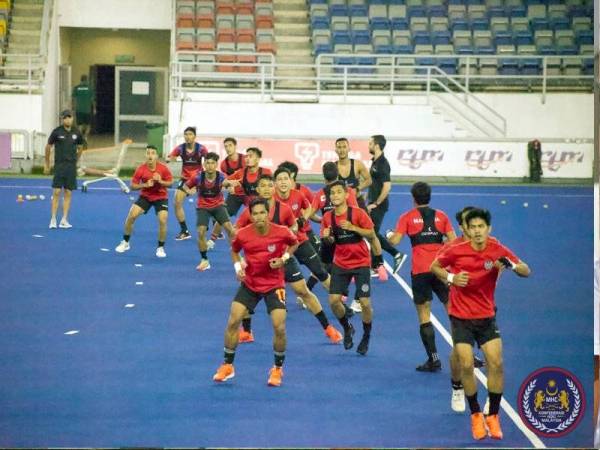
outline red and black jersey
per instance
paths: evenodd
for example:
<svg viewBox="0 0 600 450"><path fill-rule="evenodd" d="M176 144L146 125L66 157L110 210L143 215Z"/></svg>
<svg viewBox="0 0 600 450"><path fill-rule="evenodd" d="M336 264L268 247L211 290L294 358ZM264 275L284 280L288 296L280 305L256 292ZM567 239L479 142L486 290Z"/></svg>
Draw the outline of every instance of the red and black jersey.
<svg viewBox="0 0 600 450"><path fill-rule="evenodd" d="M256 189L258 184L258 180L262 174L272 175L270 169L259 167L256 172L251 172L248 167L245 167L236 171L231 175L226 178L229 180L235 180L240 182L240 186L236 186L234 193L236 195L241 195L245 196L244 201L246 205L254 198L257 196Z"/></svg>
<svg viewBox="0 0 600 450"><path fill-rule="evenodd" d="M236 171L245 167L245 158L243 154L237 153L237 161L234 163L231 162L228 157L221 161L220 166L220 170L228 176L233 174Z"/></svg>
<svg viewBox="0 0 600 450"><path fill-rule="evenodd" d="M157 162L154 170L150 169L146 163L139 166L136 170L132 178L132 184L142 184L152 179L155 173L159 173L163 181L168 182L172 181L172 175L167 166L159 162ZM141 189L140 196L145 198L151 202L159 200L168 199L168 192L166 187L155 181L154 185L152 187L148 187Z"/></svg>
<svg viewBox="0 0 600 450"><path fill-rule="evenodd" d="M310 207L310 203L306 198L300 191L292 188L289 192L289 195L287 199L282 198L280 195L276 193L274 198L279 201L287 205L291 208L293 214L296 220L302 216L302 210L305 210ZM302 227L298 227L298 231L297 233L299 242L302 243L308 240L308 238L304 226Z"/></svg>
<svg viewBox="0 0 600 450"><path fill-rule="evenodd" d="M373 229L374 225L371 219L365 211L356 207L348 207L346 212L340 215L335 215L335 210L328 211L324 215L321 224L321 235L323 235L323 230L327 228L331 228L331 233L334 237L335 241L335 247L333 263L342 268L347 269L353 269L363 267L370 267L371 263L371 258L369 249L364 239L358 233L342 229L339 224L343 221L346 220L359 227L365 229Z"/></svg>
<svg viewBox="0 0 600 450"><path fill-rule="evenodd" d="M222 191L222 186L225 179L224 175L220 172L216 171L216 176L214 180L208 180L205 171L196 172L196 176L186 182L186 186L190 188L196 187L198 199L197 202L197 208L211 209L224 204L224 197Z"/></svg>
<svg viewBox="0 0 600 450"><path fill-rule="evenodd" d="M208 154L208 150L204 145L194 142L193 150L189 151L185 143L179 145L172 150L169 156L174 157L180 157L182 160L182 169L181 178L188 181L196 172L204 170L202 165L204 157Z"/></svg>
<svg viewBox="0 0 600 450"><path fill-rule="evenodd" d="M269 220L273 223L290 227L294 225L296 220L290 207L285 204L275 200L269 209ZM240 229L252 223L251 220L249 208L247 206L240 215L236 223L236 228Z"/></svg>
<svg viewBox="0 0 600 450"><path fill-rule="evenodd" d="M327 211L330 211L334 209L330 199L330 187L331 186L327 185L318 191L317 191L313 198L312 204L312 208L315 212L320 210L323 216ZM353 189L348 189L347 203L349 207L358 207L356 195Z"/></svg>

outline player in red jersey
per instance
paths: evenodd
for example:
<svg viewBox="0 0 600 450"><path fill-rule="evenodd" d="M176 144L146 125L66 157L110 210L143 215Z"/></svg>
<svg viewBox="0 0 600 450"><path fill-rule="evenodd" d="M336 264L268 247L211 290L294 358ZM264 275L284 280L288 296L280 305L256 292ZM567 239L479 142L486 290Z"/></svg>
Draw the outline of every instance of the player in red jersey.
<svg viewBox="0 0 600 450"><path fill-rule="evenodd" d="M344 329L344 348L347 350L353 347L353 341L354 329L347 316L341 298L344 293L348 292L348 286L353 278L356 286L355 298L361 303L363 328L363 336L357 348L357 352L365 356L368 350L372 325L372 309L370 299L370 276L371 254L365 238L369 240L372 246L377 240L374 230L373 222L365 211L359 208L349 207L347 203L347 189L343 181L339 180L330 184L330 196L334 209L325 213L321 225L321 237L324 242L335 242L331 279L329 300L332 309Z"/></svg>
<svg viewBox="0 0 600 450"><path fill-rule="evenodd" d="M269 219L272 223L284 225L291 229L302 243L296 251L294 256L287 261L284 268L285 282L289 284L297 295L320 323L326 336L334 343L339 343L342 337L338 330L330 324L317 297L308 289L303 275L296 258L302 246L312 249L307 243L306 236L298 231L297 220L291 205L274 196L273 178L269 175L262 175L259 182L257 191L260 197L266 200L269 205ZM249 316L242 321L242 328L240 332L240 342L253 342L254 338L251 329L251 320ZM245 209L240 216L236 224L236 228L240 229L249 224L250 218L249 210ZM329 276L325 272L327 283Z"/></svg>
<svg viewBox="0 0 600 450"><path fill-rule="evenodd" d="M435 340L435 331L430 319L431 313L431 302L435 293L444 306L448 303L448 288L447 284L437 279L430 271L430 267L437 253L445 241L452 241L457 238L448 217L443 211L430 208L429 204L431 199L431 188L426 182L418 182L413 184L411 191L414 204L414 208L400 216L394 231L388 235L388 239L392 246L397 246L406 234L410 238L412 247L412 259L411 282L414 302L420 327L420 336L428 357L426 362L416 367L416 371L433 372L441 370L441 362L438 355Z"/></svg>
<svg viewBox="0 0 600 450"><path fill-rule="evenodd" d="M274 224L269 221L269 206L267 201L258 197L251 201L249 208L253 223L239 230L231 246L231 253L237 277L242 282L232 302L224 340L224 361L213 377L215 381L222 382L234 377L235 373L233 363L238 342L238 329L243 318L248 312L253 312L259 301L264 298L272 322L274 334L273 344L274 354L274 365L269 374L268 386L281 386L283 372L282 368L285 357L286 341L286 332L285 328L286 314L284 275L283 266L297 248L298 242L293 233L285 226ZM243 250L247 266L242 268L240 255Z"/></svg>
<svg viewBox="0 0 600 450"><path fill-rule="evenodd" d="M183 203L188 194L183 187L186 182L192 178L197 172L202 170L202 162L208 151L205 146L196 142L196 127L187 127L184 131L184 143L179 145L173 149L169 155L169 161L174 161L181 157L182 165L181 179L178 184L175 194L175 214L180 226L180 232L176 235L175 240L185 240L191 238L185 219L185 212L183 207Z"/></svg>
<svg viewBox="0 0 600 450"><path fill-rule="evenodd" d="M204 166L204 170L197 172L195 176L186 182L184 186L186 193L191 193L194 188L198 194L197 207L197 220L198 246L201 256L201 260L197 268L198 271L204 271L210 269L210 263L207 256L208 247L207 249L206 234L211 216L218 223L224 227L228 235L230 240L233 239L234 233L230 218L224 205L224 198L222 190L226 182L224 174L216 170L219 158L219 155L213 152L209 152L205 157Z"/></svg>
<svg viewBox="0 0 600 450"><path fill-rule="evenodd" d="M158 245L156 252L157 257L166 257L164 247L167 229L168 207L168 193L167 188L172 185L173 179L168 167L158 161L158 152L155 146L149 144L146 148L146 162L137 168L132 178L131 185L131 190L141 190L140 195L136 202L132 205L126 218L123 239L115 249L119 254L131 249L129 242L135 221L143 214L147 213L150 207L154 207L159 222Z"/></svg>
<svg viewBox="0 0 600 450"><path fill-rule="evenodd" d="M491 215L489 211L476 208L467 213L466 219L470 240L462 243L445 247L437 256L431 266L431 271L441 280L451 284L448 311L450 317L454 350L458 356L462 370L462 381L471 413L471 428L474 439L482 439L488 435L495 439L503 439L499 419L499 410L503 388L503 380L502 343L495 319L495 303L494 294L500 271L505 268L514 271L519 277L527 277L531 274L528 265L520 259L509 249L496 240L489 237L491 229ZM477 399L477 386L474 373L473 354L473 345L476 341L482 348L488 369L489 415L484 417Z"/></svg>

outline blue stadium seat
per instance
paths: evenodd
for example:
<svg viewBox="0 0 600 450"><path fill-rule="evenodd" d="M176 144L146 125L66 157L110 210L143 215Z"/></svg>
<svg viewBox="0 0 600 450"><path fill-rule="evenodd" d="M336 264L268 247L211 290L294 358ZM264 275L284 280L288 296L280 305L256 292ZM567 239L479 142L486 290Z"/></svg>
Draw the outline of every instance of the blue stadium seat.
<svg viewBox="0 0 600 450"><path fill-rule="evenodd" d="M352 37L349 31L334 31L332 34L332 43L334 47L339 44L353 44L352 39Z"/></svg>
<svg viewBox="0 0 600 450"><path fill-rule="evenodd" d="M331 16L348 16L349 14L348 8L346 5L338 4L333 4L335 5L330 5L329 11Z"/></svg>
<svg viewBox="0 0 600 450"><path fill-rule="evenodd" d="M364 45L371 44L371 34L369 31L363 30L359 30L357 31L353 31L352 34L352 40L354 44Z"/></svg>
<svg viewBox="0 0 600 450"><path fill-rule="evenodd" d="M593 45L594 43L594 34L592 30L578 30L580 31L576 31L575 40L577 46L586 45Z"/></svg>
<svg viewBox="0 0 600 450"><path fill-rule="evenodd" d="M350 15L351 17L362 16L368 17L368 10L366 5L351 5L350 8Z"/></svg>

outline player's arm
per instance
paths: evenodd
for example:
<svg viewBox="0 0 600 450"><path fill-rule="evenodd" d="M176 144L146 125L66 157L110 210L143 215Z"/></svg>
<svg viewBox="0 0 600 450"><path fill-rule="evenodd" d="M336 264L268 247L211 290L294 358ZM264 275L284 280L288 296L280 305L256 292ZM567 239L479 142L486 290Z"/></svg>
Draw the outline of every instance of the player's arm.
<svg viewBox="0 0 600 450"><path fill-rule="evenodd" d="M52 149L52 145L48 143L45 147L45 157L44 174L46 174L46 175L50 173L50 158Z"/></svg>
<svg viewBox="0 0 600 450"><path fill-rule="evenodd" d="M193 195L195 192L195 188L197 184L196 177L194 176L184 183L183 183L182 187L185 192L189 195Z"/></svg>
<svg viewBox="0 0 600 450"><path fill-rule="evenodd" d="M272 258L269 262L271 268L276 269L283 267L297 249L299 245L297 239L294 244L288 246L282 256L277 258Z"/></svg>
<svg viewBox="0 0 600 450"><path fill-rule="evenodd" d="M404 234L397 231L391 230L390 230L386 232L386 237L389 243L393 246L397 246L401 241L404 235Z"/></svg>
<svg viewBox="0 0 600 450"><path fill-rule="evenodd" d="M528 277L531 272L529 266L523 261L517 258L517 262L513 261L514 258L512 258L509 256L503 256L496 261L495 264L498 269L505 268L511 270L521 277Z"/></svg>
<svg viewBox="0 0 600 450"><path fill-rule="evenodd" d="M154 180L148 180L147 182L143 182L136 180L132 179L132 181L130 185L131 190L140 190L145 188L152 187L154 184Z"/></svg>
<svg viewBox="0 0 600 450"><path fill-rule="evenodd" d="M371 228L363 228L348 221L346 220L341 222L340 227L345 230L354 232L370 240L374 237L376 237L374 229L371 224Z"/></svg>
<svg viewBox="0 0 600 450"><path fill-rule="evenodd" d="M83 146L82 144L78 144L77 147L76 157L77 161L78 162L83 152Z"/></svg>
<svg viewBox="0 0 600 450"><path fill-rule="evenodd" d="M454 286L462 287L466 286L468 282L468 273L463 271L455 274L447 271L444 267L448 267L448 263L444 261L437 257L432 263L430 267L430 271L438 278L442 281Z"/></svg>
<svg viewBox="0 0 600 450"><path fill-rule="evenodd" d="M379 196L378 197L374 202L368 205L368 209L371 210L377 207L382 203L383 203L389 194L391 190L391 181L385 181L382 185L382 189Z"/></svg>
<svg viewBox="0 0 600 450"><path fill-rule="evenodd" d="M372 179L369 171L366 167L362 161L356 160L355 159L355 163L357 163L357 175L360 181L357 187L358 195L363 190L369 187L372 183Z"/></svg>

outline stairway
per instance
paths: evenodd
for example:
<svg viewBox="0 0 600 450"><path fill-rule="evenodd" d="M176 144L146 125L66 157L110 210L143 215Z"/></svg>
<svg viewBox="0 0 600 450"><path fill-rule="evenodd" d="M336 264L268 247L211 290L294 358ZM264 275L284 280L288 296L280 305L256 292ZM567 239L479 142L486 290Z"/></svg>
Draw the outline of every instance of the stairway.
<svg viewBox="0 0 600 450"><path fill-rule="evenodd" d="M310 38L309 14L305 0L274 0L273 4L274 10L274 25L277 50L276 58L277 64L314 64L314 60ZM292 68L278 67L275 72L276 76L315 77L315 71L313 67L299 68ZM315 82L308 80L281 80L276 83L276 88L293 89L315 89Z"/></svg>

